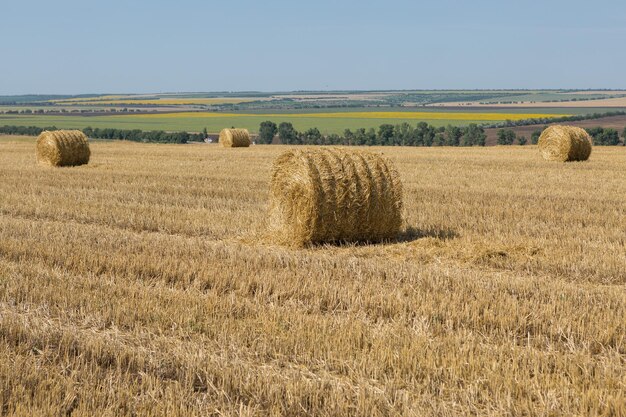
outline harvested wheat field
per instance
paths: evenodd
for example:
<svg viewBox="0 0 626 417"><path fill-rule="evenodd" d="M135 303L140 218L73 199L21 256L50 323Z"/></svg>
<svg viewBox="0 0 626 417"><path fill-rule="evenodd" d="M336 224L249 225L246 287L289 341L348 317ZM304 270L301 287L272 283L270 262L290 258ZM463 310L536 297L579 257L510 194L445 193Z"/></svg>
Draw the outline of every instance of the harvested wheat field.
<svg viewBox="0 0 626 417"><path fill-rule="evenodd" d="M257 146L234 151L211 145L156 145L92 141L89 165L53 170L40 167L33 157L35 141L9 139L0 141L0 415L15 415L320 416L597 415L626 415L626 149L596 147L590 161L556 164L542 160L535 146L496 148L374 148L392 161L402 181L405 231L390 243L294 248L274 245L266 233L272 161L292 146Z"/></svg>

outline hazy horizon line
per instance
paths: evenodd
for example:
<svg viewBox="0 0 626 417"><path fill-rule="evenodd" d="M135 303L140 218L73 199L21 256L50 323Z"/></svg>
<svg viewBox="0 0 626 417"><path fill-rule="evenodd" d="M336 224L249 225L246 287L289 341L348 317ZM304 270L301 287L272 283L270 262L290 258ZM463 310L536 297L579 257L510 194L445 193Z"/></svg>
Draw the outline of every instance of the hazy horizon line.
<svg viewBox="0 0 626 417"><path fill-rule="evenodd" d="M324 89L315 90L313 89L291 90L227 90L203 91L199 90L195 91L153 91L131 92L93 92L71 93L35 93L31 92L16 94L0 94L3 97L34 96L78 96L93 95L97 96L106 95L115 95L180 94L266 94L314 93L354 93L405 92L428 91L605 91L609 92L614 91L626 91L626 87L622 88L617 87L613 88L599 88L587 87L585 88L426 88L404 89Z"/></svg>

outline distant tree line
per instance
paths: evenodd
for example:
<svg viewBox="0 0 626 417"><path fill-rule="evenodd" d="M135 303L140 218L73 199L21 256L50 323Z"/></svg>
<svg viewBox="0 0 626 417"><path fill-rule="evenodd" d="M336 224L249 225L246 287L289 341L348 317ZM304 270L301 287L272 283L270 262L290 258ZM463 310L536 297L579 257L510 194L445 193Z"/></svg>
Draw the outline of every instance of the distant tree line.
<svg viewBox="0 0 626 417"><path fill-rule="evenodd" d="M605 146L611 146L622 145L626 146L626 127L624 128L621 141L618 130L611 128L596 127L585 129L593 139L594 145ZM517 136L514 130L507 128L498 130L497 135L497 143L500 145L510 145L514 144L516 140L519 145L525 145L528 139L524 136ZM538 129L533 132L530 139L532 144L537 144L543 129Z"/></svg>
<svg viewBox="0 0 626 417"><path fill-rule="evenodd" d="M361 128L355 130L347 129L341 134L334 134L325 135L320 132L318 128L311 128L302 132L296 130L291 123L283 122L278 125L270 121L261 122L258 141L264 144L271 144L277 133L282 144L303 145L330 145L403 146L484 146L486 138L485 130L480 126L473 124L463 127L449 125L444 127L436 127L424 122L419 122L415 127L407 123L395 124L381 124L378 129L371 128L367 129Z"/></svg>
<svg viewBox="0 0 626 417"><path fill-rule="evenodd" d="M515 121L509 120L492 124L484 124L483 127L488 128L501 128L521 126L568 122L576 121L589 120L615 116L621 116L626 115L626 111L614 111L610 112L586 114L570 116L555 117L537 118L517 120Z"/></svg>
<svg viewBox="0 0 626 417"><path fill-rule="evenodd" d="M586 129L587 132L592 136L594 145L602 145L609 146L622 145L626 146L626 127L624 128L623 135L624 139L620 141L619 133L616 129L610 128L595 127Z"/></svg>
<svg viewBox="0 0 626 417"><path fill-rule="evenodd" d="M13 126L5 125L0 127L0 134L17 135L33 136L37 136L43 131L48 131L59 130L55 126L40 128L42 127L30 126Z"/></svg>
<svg viewBox="0 0 626 417"><path fill-rule="evenodd" d="M93 97L96 95L88 94L83 95L74 96L66 95L29 95L7 96L0 96L0 105L19 105L36 103L39 104L53 105L53 103L48 100L54 100L67 99L75 97L79 97L84 98Z"/></svg>
<svg viewBox="0 0 626 417"><path fill-rule="evenodd" d="M342 135L336 134L324 135L316 128L311 128L303 132L297 131L291 123L284 122L277 125L269 120L261 123L257 142L270 145L277 134L282 144L308 145L423 146L485 146L486 135L483 127L473 124L463 127L452 126L436 127L420 121L415 127L407 123L395 124L381 124L378 129L371 128L346 129ZM208 135L206 129L201 133L130 130L107 128L95 128L87 127L81 130L90 138L159 143L186 143L190 141L201 141ZM611 128L596 127L585 129L592 137L595 145L605 146L626 145L626 126L623 131L621 140L618 130ZM45 130L58 130L56 126L45 127L0 125L0 134L36 136ZM497 131L497 143L501 145L526 144L529 140L524 136L519 136L509 127ZM537 144L543 129L537 129L530 135L530 143Z"/></svg>
<svg viewBox="0 0 626 417"><path fill-rule="evenodd" d="M15 115L29 115L36 114L34 115L48 114L82 114L103 113L107 112L111 113L122 112L120 113L137 112L144 112L144 110L138 108L136 109L124 107L120 109L116 108L99 108L93 107L89 109L73 109L69 110L64 108L36 109L8 110L4 111L0 110L0 114Z"/></svg>
<svg viewBox="0 0 626 417"><path fill-rule="evenodd" d="M87 127L82 130L85 135L91 138L120 140L124 140L140 142L165 143L186 143L191 140L196 141L202 141L205 136L201 133L176 132L154 131L144 131L136 129L132 130L105 128L95 128ZM36 136L45 130L51 131L58 130L55 126L41 128L33 126L12 126L6 125L0 127L0 134L25 135Z"/></svg>
<svg viewBox="0 0 626 417"><path fill-rule="evenodd" d="M161 130L155 131L143 131L138 129L130 130L107 128L94 128L88 127L82 130L88 137L102 139L114 139L141 142L166 143L186 143L189 141L202 141L205 137L202 133L176 132L166 132Z"/></svg>

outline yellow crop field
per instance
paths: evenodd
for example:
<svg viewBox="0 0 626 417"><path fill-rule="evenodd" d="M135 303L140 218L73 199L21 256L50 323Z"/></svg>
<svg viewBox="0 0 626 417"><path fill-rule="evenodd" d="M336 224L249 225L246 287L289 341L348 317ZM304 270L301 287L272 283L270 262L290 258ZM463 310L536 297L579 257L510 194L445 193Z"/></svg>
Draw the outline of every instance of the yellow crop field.
<svg viewBox="0 0 626 417"><path fill-rule="evenodd" d="M495 113L451 112L343 112L321 113L227 113L205 112L176 112L178 113L156 114L146 114L127 116L135 118L214 118L237 117L294 118L347 119L345 118L358 119L403 119L426 120L451 120L492 121L521 120L535 118L551 118L571 116L567 114L520 113Z"/></svg>
<svg viewBox="0 0 626 417"><path fill-rule="evenodd" d="M626 415L626 168L624 147L597 147L587 162L564 164L544 162L535 146L476 148L379 148L397 168L404 187L404 231L398 239L383 244L330 246L295 249L277 246L265 236L271 162L288 147L278 145L231 149L210 145L161 145L92 141L89 165L56 169L36 165L33 139L0 138L0 414L48 416L141 415L193 416L222 415L265 416L415 416Z"/></svg>

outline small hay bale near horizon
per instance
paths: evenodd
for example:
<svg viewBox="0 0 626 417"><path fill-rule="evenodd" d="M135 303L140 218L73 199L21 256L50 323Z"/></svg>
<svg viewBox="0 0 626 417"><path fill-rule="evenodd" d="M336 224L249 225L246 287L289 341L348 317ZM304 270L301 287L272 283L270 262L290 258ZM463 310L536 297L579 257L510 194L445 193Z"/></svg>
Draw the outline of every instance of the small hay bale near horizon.
<svg viewBox="0 0 626 417"><path fill-rule="evenodd" d="M399 175L392 163L383 155L369 151L338 148L292 150L284 153L275 160L270 185L270 209L268 229L271 237L276 243L299 247L319 243L356 242L377 242L394 238L400 233L403 222L402 215L402 186Z"/></svg>
<svg viewBox="0 0 626 417"><path fill-rule="evenodd" d="M220 133L219 138L219 142L222 147L249 147L251 142L250 137L249 131L247 129L231 128L224 128Z"/></svg>
<svg viewBox="0 0 626 417"><path fill-rule="evenodd" d="M538 141L538 147L544 159L551 161L558 161L562 162L573 161L584 161L588 159L592 150L592 140L588 133L582 128L572 126L554 125L545 129L542 133Z"/></svg>
<svg viewBox="0 0 626 417"><path fill-rule="evenodd" d="M58 130L56 131L45 131L40 134L37 140L36 147L37 162L44 165L59 167L62 166L74 166L88 164L91 155L88 140L85 134L79 130Z"/></svg>

